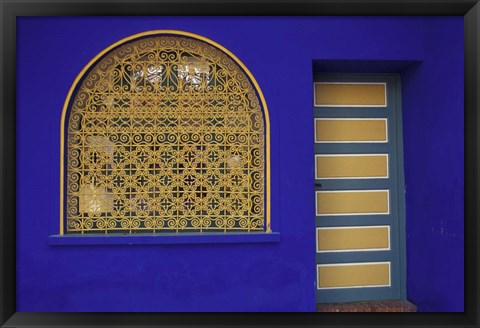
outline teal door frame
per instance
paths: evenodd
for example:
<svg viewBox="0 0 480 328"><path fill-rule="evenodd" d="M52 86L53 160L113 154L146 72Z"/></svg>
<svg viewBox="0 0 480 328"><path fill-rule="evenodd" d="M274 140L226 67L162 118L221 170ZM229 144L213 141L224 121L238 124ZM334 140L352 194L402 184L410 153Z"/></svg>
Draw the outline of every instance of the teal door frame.
<svg viewBox="0 0 480 328"><path fill-rule="evenodd" d="M390 200L390 213L382 215L315 216L315 238L317 238L316 228L321 227L344 226L365 226L390 225L390 250L374 251L358 251L333 253L319 253L315 249L316 259L315 271L317 277L317 264L323 264L391 261L391 287L371 287L318 289L318 277L315 281L316 297L316 303L382 300L406 300L406 294L405 203L404 185L403 142L400 76L397 74L314 74L314 82L385 82L387 86L387 107L313 107L314 118L361 118L387 118L388 143L328 143L324 144L314 143L314 154L352 154L387 153L389 160L388 166L389 174L388 178L382 179L325 179L317 180L315 175L315 185L321 185L320 190L341 190L388 189Z"/></svg>

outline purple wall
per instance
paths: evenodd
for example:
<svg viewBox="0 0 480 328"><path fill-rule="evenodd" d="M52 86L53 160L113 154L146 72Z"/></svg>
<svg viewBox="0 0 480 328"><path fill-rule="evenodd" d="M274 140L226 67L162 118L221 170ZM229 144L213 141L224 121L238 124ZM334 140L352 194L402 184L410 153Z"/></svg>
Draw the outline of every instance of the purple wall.
<svg viewBox="0 0 480 328"><path fill-rule="evenodd" d="M463 311L463 17L225 17L21 17L17 24L17 311L315 311L314 288L314 212L313 175L312 62L336 63L338 71L359 69L358 60L383 61L381 70L402 72L407 228L407 296L422 311ZM221 44L242 60L256 78L265 96L270 113L272 150L272 229L281 233L281 242L256 244L48 246L47 236L58 233L60 116L66 94L76 76L88 61L107 46L129 35L153 29L176 29L200 34Z"/></svg>

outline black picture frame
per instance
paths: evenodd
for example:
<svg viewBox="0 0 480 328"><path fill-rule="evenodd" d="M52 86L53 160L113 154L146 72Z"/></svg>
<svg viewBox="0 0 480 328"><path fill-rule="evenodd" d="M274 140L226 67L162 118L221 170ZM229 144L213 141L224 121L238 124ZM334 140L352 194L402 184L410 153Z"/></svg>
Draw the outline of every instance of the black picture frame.
<svg viewBox="0 0 480 328"><path fill-rule="evenodd" d="M231 327L252 326L346 326L369 327L380 326L437 327L479 327L479 281L478 263L480 246L478 216L479 147L480 57L480 5L477 0L274 0L217 0L156 0L90 1L72 0L56 1L46 0L28 1L0 0L1 23L0 74L0 132L1 155L0 166L0 207L1 211L0 230L1 241L0 246L1 261L0 284L0 327L148 327L205 326ZM16 50L16 16L74 16L146 15L317 15L464 15L465 38L465 313L459 313L279 313L188 313L34 313L16 312L16 240L16 178L15 140L16 134L15 120Z"/></svg>

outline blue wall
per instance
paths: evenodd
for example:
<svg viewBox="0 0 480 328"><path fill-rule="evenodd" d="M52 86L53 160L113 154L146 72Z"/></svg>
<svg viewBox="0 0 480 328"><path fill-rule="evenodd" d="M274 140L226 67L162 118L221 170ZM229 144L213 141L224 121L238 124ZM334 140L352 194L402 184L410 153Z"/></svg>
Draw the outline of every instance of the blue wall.
<svg viewBox="0 0 480 328"><path fill-rule="evenodd" d="M402 73L407 227L407 296L422 311L463 311L463 17L225 17L21 17L17 24L17 311L315 311L314 282L315 278L313 173L312 62L328 63L324 67L341 71L366 70L365 61L372 63L371 70L396 71ZM105 47L129 35L152 29L176 29L200 34L221 44L243 61L256 78L265 96L270 113L272 150L272 229L281 233L280 243L245 244L48 246L47 236L58 233L60 118L64 100L73 81L85 64Z"/></svg>
<svg viewBox="0 0 480 328"><path fill-rule="evenodd" d="M427 18L424 25L424 62L420 65L406 70L402 80L404 96L403 105L404 126L407 235L407 292L410 298L419 304L422 311L463 311L464 303L464 257L463 203L464 197L464 153L463 140L464 136L463 95L463 53L457 49L463 49L463 32L461 28L453 28L454 24L443 24L437 19Z"/></svg>

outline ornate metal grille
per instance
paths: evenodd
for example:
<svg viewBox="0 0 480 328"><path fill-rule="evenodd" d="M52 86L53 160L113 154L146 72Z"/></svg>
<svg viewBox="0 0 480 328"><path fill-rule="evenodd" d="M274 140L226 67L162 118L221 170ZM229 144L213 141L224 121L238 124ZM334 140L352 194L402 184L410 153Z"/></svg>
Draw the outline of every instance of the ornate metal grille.
<svg viewBox="0 0 480 328"><path fill-rule="evenodd" d="M110 52L91 69L76 92L70 107L67 131L67 165L66 202L67 232L112 232L251 231L264 229L264 123L261 105L254 88L243 70L228 55L206 42L189 37L169 35L161 35L139 39L123 45Z"/></svg>

